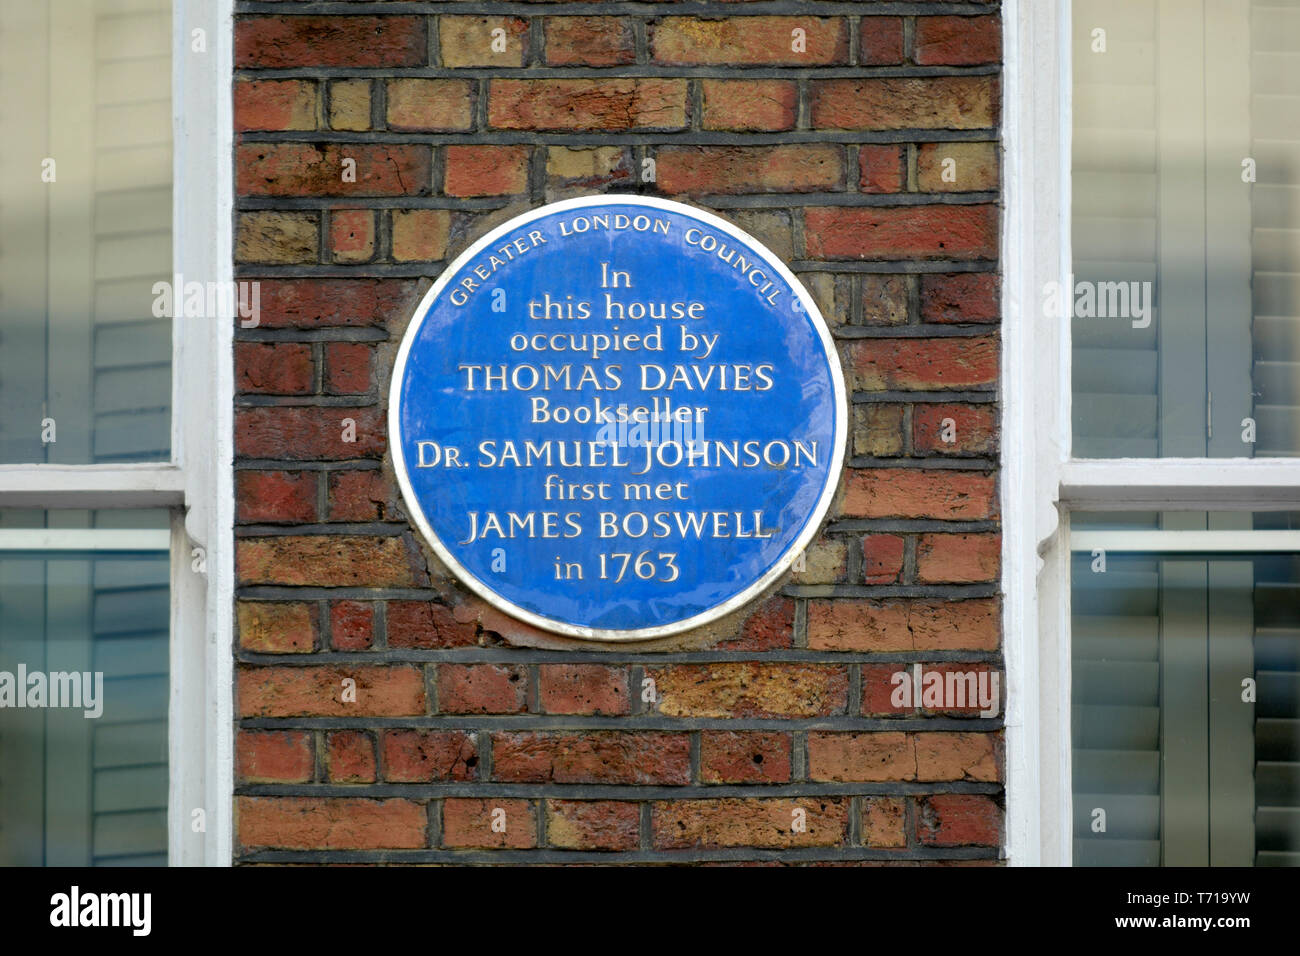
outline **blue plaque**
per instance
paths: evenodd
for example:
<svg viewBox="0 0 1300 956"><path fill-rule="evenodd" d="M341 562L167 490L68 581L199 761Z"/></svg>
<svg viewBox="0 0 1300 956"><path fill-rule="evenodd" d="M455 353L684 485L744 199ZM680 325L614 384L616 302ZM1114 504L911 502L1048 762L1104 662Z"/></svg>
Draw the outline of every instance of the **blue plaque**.
<svg viewBox="0 0 1300 956"><path fill-rule="evenodd" d="M812 298L785 265L755 239L711 214L677 202L633 196L603 196L556 202L511 220L477 241L444 272L419 305L400 347L390 390L389 427L394 464L409 513L443 562L474 592L517 619L561 634L601 640L639 640L679 633L731 612L777 581L816 533L836 490L848 432L846 393L834 343Z"/></svg>

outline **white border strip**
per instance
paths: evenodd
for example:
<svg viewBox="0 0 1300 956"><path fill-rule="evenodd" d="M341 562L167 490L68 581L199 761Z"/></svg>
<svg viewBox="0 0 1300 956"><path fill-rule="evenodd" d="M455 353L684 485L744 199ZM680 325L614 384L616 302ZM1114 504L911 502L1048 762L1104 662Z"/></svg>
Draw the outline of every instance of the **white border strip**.
<svg viewBox="0 0 1300 956"><path fill-rule="evenodd" d="M837 346L813 298L784 263L755 238L711 213L682 203L651 197L617 194L574 198L545 205L503 223L475 242L446 268L418 305L401 344L391 380L389 399L389 436L394 469L411 516L436 553L461 582L498 609L533 626L571 637L612 642L650 640L687 631L729 614L762 593L782 575L817 534L839 488L848 435L848 402ZM795 291L815 331L820 335L831 376L836 408L833 457L822 493L799 536L768 571L746 589L704 612L668 625L635 629L603 629L575 625L531 612L503 598L461 565L434 533L408 481L401 431L400 400L408 353L435 300L455 275L498 238L537 219L568 210L618 204L660 209L695 220L750 244Z"/></svg>
<svg viewBox="0 0 1300 956"><path fill-rule="evenodd" d="M1002 274L1001 453L1003 648L1007 671L1005 856L1013 866L1069 864L1071 839L1070 804L1068 605L1068 555L1064 546L1069 518L1057 509L1060 468L1070 440L1068 351L1061 347L1064 326L1041 317L1042 289L1068 272L1069 146L1069 0L1004 0L1003 11L1004 54L1002 112L1004 214L1001 253Z"/></svg>
<svg viewBox="0 0 1300 956"><path fill-rule="evenodd" d="M0 465L0 503L7 508L136 508L180 506L184 501L185 475L174 464L162 463L131 465Z"/></svg>
<svg viewBox="0 0 1300 956"><path fill-rule="evenodd" d="M166 529L123 529L101 528L75 529L36 529L0 528L0 551L77 552L166 552L170 545L170 532Z"/></svg>
<svg viewBox="0 0 1300 956"><path fill-rule="evenodd" d="M234 740L233 675L234 632L233 315L174 319L173 412L173 454L184 475L185 511L173 520L171 551L172 630L170 671L168 852L171 865L232 865L233 833ZM173 0L173 270L192 279L223 284L233 281L233 0ZM201 30L207 41L204 53L193 49L195 32Z"/></svg>
<svg viewBox="0 0 1300 956"><path fill-rule="evenodd" d="M1206 458L1151 461L1131 459L1069 461L1062 468L1061 497L1074 510L1138 510L1229 511L1300 510L1300 459L1287 458L1227 459Z"/></svg>
<svg viewBox="0 0 1300 956"><path fill-rule="evenodd" d="M1090 552L1094 551L1144 553L1248 554L1259 553L1300 553L1300 530L1199 530L1152 529L1148 530L1077 530L1071 533L1071 551Z"/></svg>

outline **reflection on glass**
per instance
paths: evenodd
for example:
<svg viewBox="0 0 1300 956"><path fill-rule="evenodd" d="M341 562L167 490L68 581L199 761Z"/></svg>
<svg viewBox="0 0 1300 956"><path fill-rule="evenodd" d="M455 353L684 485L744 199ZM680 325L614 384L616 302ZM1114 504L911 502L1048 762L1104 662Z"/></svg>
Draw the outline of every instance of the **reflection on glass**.
<svg viewBox="0 0 1300 956"><path fill-rule="evenodd" d="M1128 526L1123 549L1107 548L1108 534L1125 527L1119 519L1074 524L1075 550L1072 569L1072 705L1074 861L1076 865L1300 866L1300 552L1237 551L1266 543L1249 530L1226 531L1234 539L1225 550L1187 551L1179 537L1207 526L1201 514L1198 529L1177 528L1188 516L1163 515L1158 530L1142 518ZM1209 515L1209 530L1221 529L1228 516ZM1249 529L1249 514L1235 519ZM1276 521L1264 521L1269 530L1280 530Z"/></svg>
<svg viewBox="0 0 1300 956"><path fill-rule="evenodd" d="M91 522L85 513L0 511L0 756L0 865L165 865L167 859L169 598L166 512L103 512ZM124 530L136 536L132 552L117 551ZM33 540L32 530L55 531L49 540Z"/></svg>
<svg viewBox="0 0 1300 956"><path fill-rule="evenodd" d="M1300 455L1300 6L1283 0L1074 0L1073 9L1072 283L1044 293L1047 314L1070 318L1073 339L1073 452L1076 457L1243 457Z"/></svg>
<svg viewBox="0 0 1300 956"><path fill-rule="evenodd" d="M0 463L154 461L169 457L171 322L154 316L154 283L171 279L171 193L170 4L165 0L44 0L38 3L0 3L0 112L5 133L0 170Z"/></svg>

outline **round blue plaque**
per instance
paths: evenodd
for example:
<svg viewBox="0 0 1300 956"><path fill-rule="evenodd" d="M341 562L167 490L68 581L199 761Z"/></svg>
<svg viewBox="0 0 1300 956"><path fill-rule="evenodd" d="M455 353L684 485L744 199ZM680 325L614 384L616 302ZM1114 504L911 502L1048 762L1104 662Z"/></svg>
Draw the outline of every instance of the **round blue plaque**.
<svg viewBox="0 0 1300 956"><path fill-rule="evenodd" d="M834 496L846 446L848 402L834 343L811 296L787 268L755 239L713 215L680 203L631 195L572 199L541 207L494 229L457 258L423 298L402 341L390 389L389 428L395 468L409 513L443 562L474 592L506 612L537 627L592 640L639 640L675 634L727 614L770 587L814 536Z"/></svg>

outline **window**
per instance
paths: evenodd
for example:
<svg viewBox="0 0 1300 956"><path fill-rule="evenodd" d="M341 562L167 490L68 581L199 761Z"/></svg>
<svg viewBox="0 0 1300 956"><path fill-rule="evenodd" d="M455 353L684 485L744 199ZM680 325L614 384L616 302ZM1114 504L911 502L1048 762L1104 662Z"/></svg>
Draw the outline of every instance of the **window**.
<svg viewBox="0 0 1300 956"><path fill-rule="evenodd" d="M0 4L0 106L7 141L0 162L0 668L0 863L92 865L228 862L230 830L230 345L234 316L229 312L177 319L160 292L181 275L220 287L230 279L230 3L220 0L173 5L169 0L53 0L40 4Z"/></svg>
<svg viewBox="0 0 1300 956"><path fill-rule="evenodd" d="M1005 640L1013 699L1008 711L1008 849L1013 862L1029 864L1300 865L1300 713L1296 710L1300 629L1292 618L1300 542L1292 528L1300 506L1300 123L1300 9L1279 0L1082 0L1042 4L1020 0L1005 7L1008 61L1004 98L1008 175L1004 428L1010 453L1003 472Z"/></svg>
<svg viewBox="0 0 1300 956"><path fill-rule="evenodd" d="M125 509L78 514L90 517L73 528L72 515L26 511L5 511L0 543L0 670L15 677L15 695L22 692L24 707L11 700L0 724L0 865L153 865L167 862L169 603L168 512ZM40 674L40 684L21 678Z"/></svg>
<svg viewBox="0 0 1300 956"><path fill-rule="evenodd" d="M1073 526L1071 654L1074 844L1075 865L1300 866L1300 550L1297 515L1264 512L1253 515L1212 515L1214 525L1244 516L1252 530L1153 531L1143 521L1111 520L1101 529Z"/></svg>

